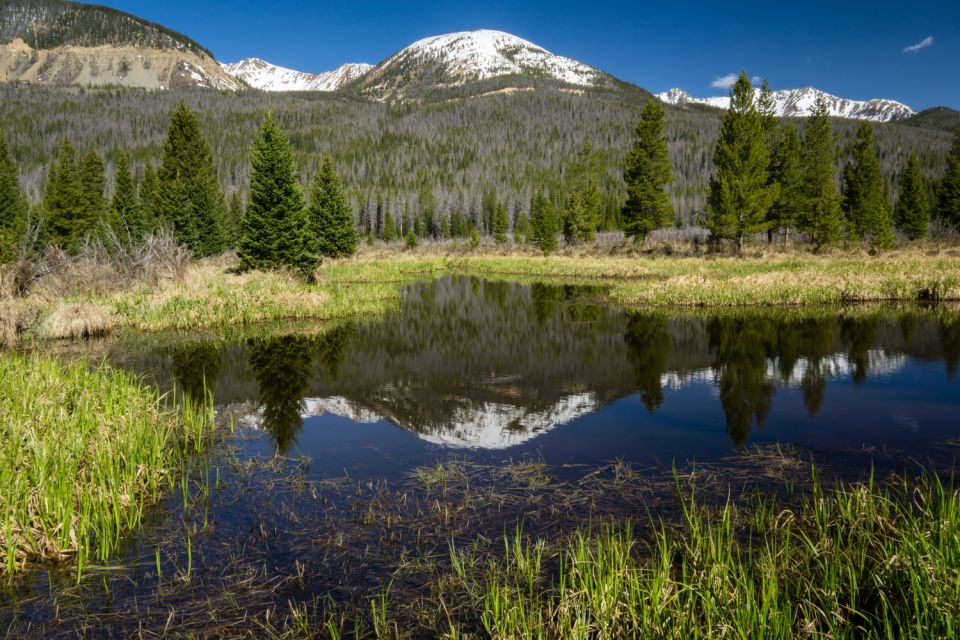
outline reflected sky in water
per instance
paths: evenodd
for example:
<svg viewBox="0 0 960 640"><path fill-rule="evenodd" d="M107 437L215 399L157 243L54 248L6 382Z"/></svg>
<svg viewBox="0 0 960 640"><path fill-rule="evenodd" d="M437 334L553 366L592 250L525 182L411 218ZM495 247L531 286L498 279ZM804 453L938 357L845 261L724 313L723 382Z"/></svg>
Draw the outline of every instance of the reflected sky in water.
<svg viewBox="0 0 960 640"><path fill-rule="evenodd" d="M270 436L249 444L251 452L310 456L314 475L388 476L447 457L467 457L491 462L535 456L557 465L597 464L618 458L640 463L717 459L752 443L783 442L818 450L885 449L920 456L960 436L960 383L956 382L960 352L960 313L950 308L881 307L823 310L626 311L599 304L600 289L489 282L473 278L453 277L407 287L399 311L377 321L344 323L312 331L252 338L233 343L211 340L176 341L140 348L134 343L113 346L112 360L150 376L162 386L198 393L204 382L214 384L217 403L257 407L243 421Z"/></svg>

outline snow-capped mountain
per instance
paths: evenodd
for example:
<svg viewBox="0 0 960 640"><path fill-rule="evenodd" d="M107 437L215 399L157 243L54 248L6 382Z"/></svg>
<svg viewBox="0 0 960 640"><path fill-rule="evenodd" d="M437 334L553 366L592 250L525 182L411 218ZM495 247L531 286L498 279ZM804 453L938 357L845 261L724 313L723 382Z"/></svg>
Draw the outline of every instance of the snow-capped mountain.
<svg viewBox="0 0 960 640"><path fill-rule="evenodd" d="M903 119L916 115L910 107L892 100L880 99L860 101L841 98L808 86L807 88L772 91L776 107L777 116L804 117L811 113L818 97L821 96L826 100L830 116L880 122ZM660 100L666 103L677 105L696 103L725 109L729 107L730 98L726 96L695 98L683 90L675 88L656 95ZM755 89L755 93L759 96L759 89Z"/></svg>
<svg viewBox="0 0 960 640"><path fill-rule="evenodd" d="M231 75L244 81L253 88L268 91L334 91L372 69L373 65L361 63L347 63L332 71L313 74L294 70L275 65L258 58L249 58L233 63L220 63L224 70Z"/></svg>
<svg viewBox="0 0 960 640"><path fill-rule="evenodd" d="M522 75L551 78L569 84L588 87L603 84L609 77L601 71L572 59L556 55L533 43L507 33L491 30L479 30L436 36L417 41L379 64L360 79L360 89L366 93L381 97L402 97L420 89L455 87L473 82L505 76Z"/></svg>

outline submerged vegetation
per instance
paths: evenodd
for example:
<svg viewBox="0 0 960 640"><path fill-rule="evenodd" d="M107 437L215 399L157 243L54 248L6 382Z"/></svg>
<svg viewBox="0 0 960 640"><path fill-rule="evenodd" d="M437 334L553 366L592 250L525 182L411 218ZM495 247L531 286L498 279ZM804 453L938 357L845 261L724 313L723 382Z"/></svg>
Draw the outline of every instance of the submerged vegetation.
<svg viewBox="0 0 960 640"><path fill-rule="evenodd" d="M47 356L4 355L0 357L0 491L2 572L14 573L30 562L76 557L81 569L86 561L107 561L118 548L124 533L141 525L147 506L155 504L176 479L181 460L187 452L200 450L212 432L212 414L205 402L183 398L179 408L168 403L154 391L125 372L102 367L92 370L84 363L64 365Z"/></svg>
<svg viewBox="0 0 960 640"><path fill-rule="evenodd" d="M960 491L932 472L915 479L902 478L882 487L870 482L827 491L816 481L811 494L794 507L761 497L712 509L698 505L694 493L683 494L683 516L679 525L652 522L654 533L650 539L638 538L629 524L582 530L562 541L526 536L519 530L505 534L501 552L485 555L451 544L449 567L433 577L431 596L413 605L423 616L442 611L434 631L446 637L533 638L810 638L955 637L960 613ZM394 637L380 630L407 628L391 621L389 592L371 606L386 624L373 617L375 637Z"/></svg>

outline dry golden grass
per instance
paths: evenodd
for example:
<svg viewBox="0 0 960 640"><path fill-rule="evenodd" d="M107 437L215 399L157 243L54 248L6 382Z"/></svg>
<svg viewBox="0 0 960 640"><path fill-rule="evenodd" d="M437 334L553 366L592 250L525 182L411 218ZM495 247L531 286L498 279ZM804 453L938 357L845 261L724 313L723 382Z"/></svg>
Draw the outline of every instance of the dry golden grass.
<svg viewBox="0 0 960 640"><path fill-rule="evenodd" d="M44 321L40 330L43 337L54 339L72 339L103 336L107 334L112 330L114 323L111 310L105 306L83 303L72 303L55 308Z"/></svg>

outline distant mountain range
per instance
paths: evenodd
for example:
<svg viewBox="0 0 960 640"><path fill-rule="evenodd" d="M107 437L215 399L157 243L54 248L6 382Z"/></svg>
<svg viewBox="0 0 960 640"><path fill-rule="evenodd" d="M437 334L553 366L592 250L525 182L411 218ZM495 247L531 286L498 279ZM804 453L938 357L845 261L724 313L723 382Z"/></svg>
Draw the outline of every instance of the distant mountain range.
<svg viewBox="0 0 960 640"><path fill-rule="evenodd" d="M0 81L18 81L55 86L78 85L114 85L162 89L180 86L199 86L231 91L251 88L266 91L342 91L380 101L411 101L433 96L443 99L457 96L526 91L547 85L573 94L595 89L623 91L633 100L650 94L582 62L554 54L529 41L501 31L483 30L455 33L422 39L377 64L347 64L326 73L307 73L279 66L255 57L228 64L217 63L209 51L191 39L165 27L108 7L53 0L4 0L0 7ZM860 101L833 96L813 88L774 91L779 116L806 116L819 95L826 98L833 116L882 122L914 117L913 109L896 101L883 99ZM658 95L663 102L679 106L697 104L726 109L728 97L695 98L677 88ZM936 122L949 121L957 112L951 110L936 115Z"/></svg>
<svg viewBox="0 0 960 640"><path fill-rule="evenodd" d="M826 101L830 115L837 117L882 122L905 119L914 116L916 112L908 106L892 100L876 99L865 101L852 100L838 97L811 87L797 89L779 90L772 91L777 115L783 117L804 117L811 113L818 98L823 97ZM665 103L676 105L701 104L724 109L729 108L730 98L726 96L695 98L681 89L674 88L656 95ZM755 89L755 93L759 97L759 89Z"/></svg>
<svg viewBox="0 0 960 640"><path fill-rule="evenodd" d="M374 65L348 63L332 71L315 74L292 70L272 64L258 58L248 58L235 63L221 64L224 71L241 80L251 87L266 91L335 91L372 69Z"/></svg>

